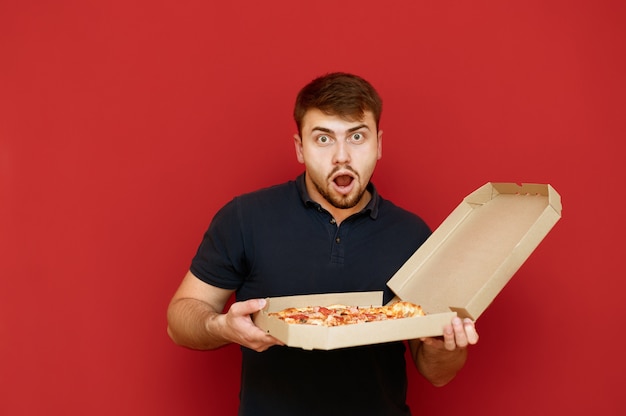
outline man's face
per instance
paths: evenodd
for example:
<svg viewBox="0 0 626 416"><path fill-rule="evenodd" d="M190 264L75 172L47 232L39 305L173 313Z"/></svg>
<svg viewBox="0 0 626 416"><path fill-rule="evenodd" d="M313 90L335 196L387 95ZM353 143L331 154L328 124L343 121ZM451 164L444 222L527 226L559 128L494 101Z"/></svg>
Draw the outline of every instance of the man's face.
<svg viewBox="0 0 626 416"><path fill-rule="evenodd" d="M310 109L304 116L301 129L301 135L294 136L297 157L299 162L305 164L307 189L312 199L324 205L324 200L334 207L341 209L362 208L357 206L361 201L374 170L376 163L382 156L382 131L377 131L376 124L372 112L366 111L362 120L350 121L335 115L328 115L317 109Z"/></svg>

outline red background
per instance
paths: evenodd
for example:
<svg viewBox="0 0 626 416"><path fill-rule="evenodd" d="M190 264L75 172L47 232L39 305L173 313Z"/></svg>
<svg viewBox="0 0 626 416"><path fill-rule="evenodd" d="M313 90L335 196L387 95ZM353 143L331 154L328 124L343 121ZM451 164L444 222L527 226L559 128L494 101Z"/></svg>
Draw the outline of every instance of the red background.
<svg viewBox="0 0 626 416"><path fill-rule="evenodd" d="M624 393L623 317L624 183L626 9L622 1L400 1L234 2L117 0L88 2L3 0L0 11L0 413L8 415L177 415L234 414L238 402L239 352L235 345L207 354L176 347L166 336L165 310L214 212L234 195L295 177L301 171L292 146L292 105L297 89L317 75L334 70L352 71L370 79L384 97L384 152L374 180L383 195L420 215L435 228L466 195L488 181L551 183L563 197L563 218L480 319L481 343L472 349L468 365L454 382L441 390L429 386L411 369L410 404L416 414L623 414L626 408Z"/></svg>

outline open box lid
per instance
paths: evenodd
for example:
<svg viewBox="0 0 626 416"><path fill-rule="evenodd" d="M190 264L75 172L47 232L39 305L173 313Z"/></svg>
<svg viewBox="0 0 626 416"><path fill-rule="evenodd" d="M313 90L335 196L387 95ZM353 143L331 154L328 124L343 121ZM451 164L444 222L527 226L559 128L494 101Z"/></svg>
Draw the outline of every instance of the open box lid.
<svg viewBox="0 0 626 416"><path fill-rule="evenodd" d="M401 299L421 305L428 314L452 310L462 317L468 317L475 320L480 316L554 225L561 217L561 198L552 186L541 184L487 183L466 197L433 233L429 238L389 280L388 285Z"/></svg>

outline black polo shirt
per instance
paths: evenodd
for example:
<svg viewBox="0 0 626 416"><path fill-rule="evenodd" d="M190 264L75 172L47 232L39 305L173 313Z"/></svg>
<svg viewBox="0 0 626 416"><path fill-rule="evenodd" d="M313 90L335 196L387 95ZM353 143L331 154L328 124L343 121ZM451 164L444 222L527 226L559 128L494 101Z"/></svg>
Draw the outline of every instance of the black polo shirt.
<svg viewBox="0 0 626 416"><path fill-rule="evenodd" d="M394 295L385 284L390 278L431 233L429 227L417 216L380 197L373 185L368 186L373 197L364 210L344 220L338 227L330 214L307 196L303 174L293 181L236 197L216 214L192 262L191 271L198 278L217 287L236 290L236 300L303 294L383 290L385 303ZM243 358L240 414L251 415L363 414L374 415L406 415L406 380L403 342L329 351L305 351L297 348L275 347L260 354L242 347Z"/></svg>

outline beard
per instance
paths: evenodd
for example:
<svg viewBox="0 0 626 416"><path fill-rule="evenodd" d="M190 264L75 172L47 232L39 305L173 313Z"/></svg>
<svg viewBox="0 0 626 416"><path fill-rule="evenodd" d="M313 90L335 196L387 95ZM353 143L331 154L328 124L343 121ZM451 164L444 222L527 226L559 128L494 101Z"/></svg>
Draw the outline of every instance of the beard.
<svg viewBox="0 0 626 416"><path fill-rule="evenodd" d="M355 207L362 199L366 191L366 187L359 187L352 194L344 195L334 195L330 193L328 187L324 187L313 179L313 184L320 195L334 207L340 209L349 209ZM360 177L353 169L349 168L356 176L353 181ZM329 177L333 175L334 171L333 172Z"/></svg>
<svg viewBox="0 0 626 416"><path fill-rule="evenodd" d="M331 195L324 189L315 184L318 191L323 198L330 203L333 207L341 209L349 209L355 207L361 200L365 192L365 189L361 189L358 194L350 195L345 195L335 196Z"/></svg>

